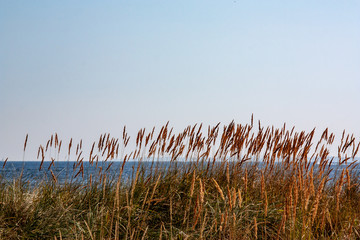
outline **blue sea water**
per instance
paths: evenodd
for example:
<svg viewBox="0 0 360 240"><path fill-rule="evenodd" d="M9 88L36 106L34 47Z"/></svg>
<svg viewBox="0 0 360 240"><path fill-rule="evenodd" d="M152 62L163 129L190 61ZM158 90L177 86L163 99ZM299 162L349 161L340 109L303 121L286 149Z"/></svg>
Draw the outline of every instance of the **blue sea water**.
<svg viewBox="0 0 360 240"><path fill-rule="evenodd" d="M107 162L98 162L97 167L95 163L92 165L88 162L83 162L83 172L80 171L80 165L77 166L77 162L69 161L60 161L52 163L51 161L44 161L40 169L40 161L27 161L23 162L19 161L9 161L0 171L0 179L10 182L22 176L22 181L28 181L32 183L46 181L53 178L50 169L56 178L57 182L61 183L70 182L87 182L91 174L94 178L99 175L100 171L105 174L113 180L117 180L123 163L119 161ZM139 163L138 161L130 161L125 164L121 179L127 179L132 176L133 170L136 169ZM151 166L151 162L141 162L146 168ZM164 162L165 165L169 163Z"/></svg>
<svg viewBox="0 0 360 240"><path fill-rule="evenodd" d="M83 162L83 174L80 170L80 166L76 166L76 162L68 161L56 161L50 168L51 162L45 160L40 170L40 161L8 161L4 167L0 166L0 182L6 182L11 183L14 179L18 179L22 174L22 180L34 184L53 179L50 169L56 178L58 183L73 182L87 182L92 174L93 179L99 176L99 171L102 170L102 173L106 173L108 180L117 180L123 163L122 161L98 162L97 167L95 163L92 165L88 162ZM150 173L152 166L157 166L158 169L166 169L170 166L175 166L174 162L170 165L170 161L142 161L141 165L146 174ZM122 180L125 181L133 177L134 169L137 169L139 162L137 161L129 161L125 163L122 175ZM331 166L332 170L331 176L337 175L346 166L345 164L341 165L334 164ZM360 166L356 165L355 166L352 171L360 177ZM189 162L179 161L176 166L182 167ZM258 166L261 168L261 162Z"/></svg>

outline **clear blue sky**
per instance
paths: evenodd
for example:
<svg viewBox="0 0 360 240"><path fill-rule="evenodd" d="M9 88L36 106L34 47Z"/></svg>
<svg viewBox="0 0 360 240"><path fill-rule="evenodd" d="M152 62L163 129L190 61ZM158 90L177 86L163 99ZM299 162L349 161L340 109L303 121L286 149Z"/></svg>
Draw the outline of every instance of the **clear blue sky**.
<svg viewBox="0 0 360 240"><path fill-rule="evenodd" d="M30 147L29 158L36 155L36 147L41 144L54 132L58 132L62 138L82 138L91 142L106 130L119 137L124 124L128 126L130 133L142 127L159 126L168 121L179 130L187 125L202 121L206 124L227 123L234 119L238 123L247 123L252 113L265 124L280 126L284 122L301 130L327 127L339 134L344 128L360 137L360 1L255 1L199 0L87 1L24 1L0 0L0 159L7 157L15 161L21 155L23 140L28 132Z"/></svg>

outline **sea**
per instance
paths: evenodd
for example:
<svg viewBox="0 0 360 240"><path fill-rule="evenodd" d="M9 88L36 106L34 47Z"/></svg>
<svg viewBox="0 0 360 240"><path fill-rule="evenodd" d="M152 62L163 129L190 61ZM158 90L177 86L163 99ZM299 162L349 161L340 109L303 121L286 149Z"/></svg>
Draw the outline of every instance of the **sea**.
<svg viewBox="0 0 360 240"><path fill-rule="evenodd" d="M55 176L57 183L62 184L68 182L86 183L92 175L92 180L99 176L100 168L102 173L105 173L109 181L115 181L118 179L123 163L122 161L114 161L98 162L97 167L95 163L83 162L83 171L79 171L80 167L77 162L69 161L56 161L52 163L51 161L44 161L40 169L40 161L9 161L4 165L0 167L0 183L11 183L15 180L21 178L23 182L27 182L33 185L50 180L52 182ZM152 161L141 161L141 166L145 174L149 174L154 167L165 170L170 167L174 167L180 169L191 162L185 161L180 161L172 162L164 160L165 161ZM134 177L134 173L140 163L139 161L127 161L124 166L121 178L123 181L127 181ZM332 171L330 177L338 176L340 171L346 167L346 164L338 165L334 159L334 162L331 166ZM359 177L360 175L360 166L357 164L353 164L352 167L353 168L352 172ZM253 161L246 164L255 164L255 162L260 169L262 166L261 161Z"/></svg>

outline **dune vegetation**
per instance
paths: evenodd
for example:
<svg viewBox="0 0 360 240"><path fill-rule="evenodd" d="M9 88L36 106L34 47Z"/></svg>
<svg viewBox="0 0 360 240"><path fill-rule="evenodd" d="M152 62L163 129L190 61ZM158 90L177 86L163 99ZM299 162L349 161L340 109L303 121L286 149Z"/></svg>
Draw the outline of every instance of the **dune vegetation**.
<svg viewBox="0 0 360 240"><path fill-rule="evenodd" d="M46 170L51 176L32 185L21 176L10 181L0 175L0 239L360 239L360 185L357 159L360 143L354 136L345 132L338 138L337 157L330 156L330 147L334 147L335 135L327 129L318 133L315 129L309 132L287 129L286 125L279 128L262 126L260 122L255 125L252 120L247 124L230 124L205 127L201 125L189 126L179 133L174 133L168 123L158 130L141 129L134 140L134 149L127 149L130 138L124 128L122 137L116 138L108 134L101 135L87 154L83 153L82 140L75 145L72 140L66 145L55 133L45 145L40 145L37 156L39 160L39 170L44 170L44 161L52 161ZM62 153L71 163L71 180L59 181L56 173L51 169ZM128 161L140 161L130 175L124 178L123 171ZM115 177L109 174L113 161L122 161ZM96 174L87 177L84 169L88 166L96 169ZM7 164L4 160L3 167Z"/></svg>

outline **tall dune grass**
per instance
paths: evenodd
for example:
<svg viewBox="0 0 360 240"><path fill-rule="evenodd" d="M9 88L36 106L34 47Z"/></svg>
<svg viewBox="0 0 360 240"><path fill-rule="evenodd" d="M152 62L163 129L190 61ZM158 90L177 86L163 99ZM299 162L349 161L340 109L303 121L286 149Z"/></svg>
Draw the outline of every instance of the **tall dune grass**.
<svg viewBox="0 0 360 240"><path fill-rule="evenodd" d="M353 135L343 133L336 158L328 154L336 136L327 129L322 133L320 139L314 140L315 130L296 132L294 128L287 129L285 123L282 128L254 126L252 119L250 124L241 125L233 122L222 127L218 125L204 129L202 125L189 126L176 135L167 123L158 131L141 129L135 139L135 148L130 151L126 149L130 139L124 127L122 138L115 138L107 134L101 135L98 141L93 143L90 152L86 155L83 151L82 141L74 145L72 139L66 146L55 133L46 144L40 146L38 151L39 169L43 171L44 161L52 161L47 170L52 177L37 182L34 187L20 177L10 182L0 176L0 239L360 239L360 178L355 170L358 165L356 160L360 143ZM60 182L52 168L64 151L69 164L67 175L71 176L70 181ZM130 176L124 179L123 174L125 163L133 160L139 161ZM123 162L116 178L108 173L117 158ZM84 177L84 161L88 161L98 174ZM162 160L166 156L171 163L164 168ZM141 163L151 160L152 165ZM71 167L70 160L76 161Z"/></svg>

